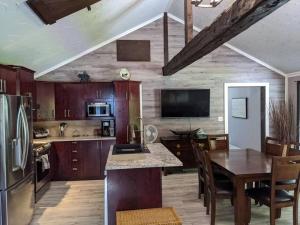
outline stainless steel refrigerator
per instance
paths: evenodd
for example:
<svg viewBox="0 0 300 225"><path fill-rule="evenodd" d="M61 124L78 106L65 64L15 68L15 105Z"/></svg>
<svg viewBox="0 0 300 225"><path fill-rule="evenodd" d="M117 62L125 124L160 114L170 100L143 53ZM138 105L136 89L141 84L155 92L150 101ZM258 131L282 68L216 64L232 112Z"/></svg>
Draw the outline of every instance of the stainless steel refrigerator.
<svg viewBox="0 0 300 225"><path fill-rule="evenodd" d="M1 211L0 218L0 225L28 225L32 218L34 206L34 194L33 171L32 142L32 102L31 97L13 96L0 94L0 191L1 195L0 207Z"/></svg>

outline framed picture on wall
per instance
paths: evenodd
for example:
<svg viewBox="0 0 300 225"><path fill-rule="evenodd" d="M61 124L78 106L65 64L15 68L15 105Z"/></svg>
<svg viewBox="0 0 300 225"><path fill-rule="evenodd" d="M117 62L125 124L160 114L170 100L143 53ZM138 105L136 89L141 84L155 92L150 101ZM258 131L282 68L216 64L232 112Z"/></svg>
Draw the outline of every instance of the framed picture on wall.
<svg viewBox="0 0 300 225"><path fill-rule="evenodd" d="M232 110L232 117L238 118L247 119L247 102L247 98L232 98L231 102Z"/></svg>

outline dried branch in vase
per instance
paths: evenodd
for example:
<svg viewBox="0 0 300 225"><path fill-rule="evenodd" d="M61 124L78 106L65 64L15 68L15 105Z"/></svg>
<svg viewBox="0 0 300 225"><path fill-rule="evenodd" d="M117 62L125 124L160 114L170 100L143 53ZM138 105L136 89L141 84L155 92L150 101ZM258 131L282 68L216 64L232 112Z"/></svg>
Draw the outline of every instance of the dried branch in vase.
<svg viewBox="0 0 300 225"><path fill-rule="evenodd" d="M281 143L288 144L295 143L296 141L296 129L294 117L294 108L293 104L291 100L289 100L287 104L285 101L276 102L272 101L270 103L270 117L273 128L274 137L280 141Z"/></svg>

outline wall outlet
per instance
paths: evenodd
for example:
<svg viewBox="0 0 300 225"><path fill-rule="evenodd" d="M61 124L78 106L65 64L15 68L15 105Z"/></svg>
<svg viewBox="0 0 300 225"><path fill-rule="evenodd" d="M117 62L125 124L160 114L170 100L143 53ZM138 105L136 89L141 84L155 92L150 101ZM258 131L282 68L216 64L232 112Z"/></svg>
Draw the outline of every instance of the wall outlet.
<svg viewBox="0 0 300 225"><path fill-rule="evenodd" d="M223 122L224 120L225 119L221 116L219 117L218 118L218 122Z"/></svg>

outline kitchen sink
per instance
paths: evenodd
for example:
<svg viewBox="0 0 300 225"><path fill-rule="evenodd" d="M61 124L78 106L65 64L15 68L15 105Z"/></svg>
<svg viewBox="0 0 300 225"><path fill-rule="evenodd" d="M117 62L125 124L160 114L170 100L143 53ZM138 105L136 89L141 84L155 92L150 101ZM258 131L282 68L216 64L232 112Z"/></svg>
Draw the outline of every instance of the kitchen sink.
<svg viewBox="0 0 300 225"><path fill-rule="evenodd" d="M145 153L149 153L149 150L144 147L143 145L139 144L115 144L113 148L113 150L112 155L125 154L130 154Z"/></svg>

